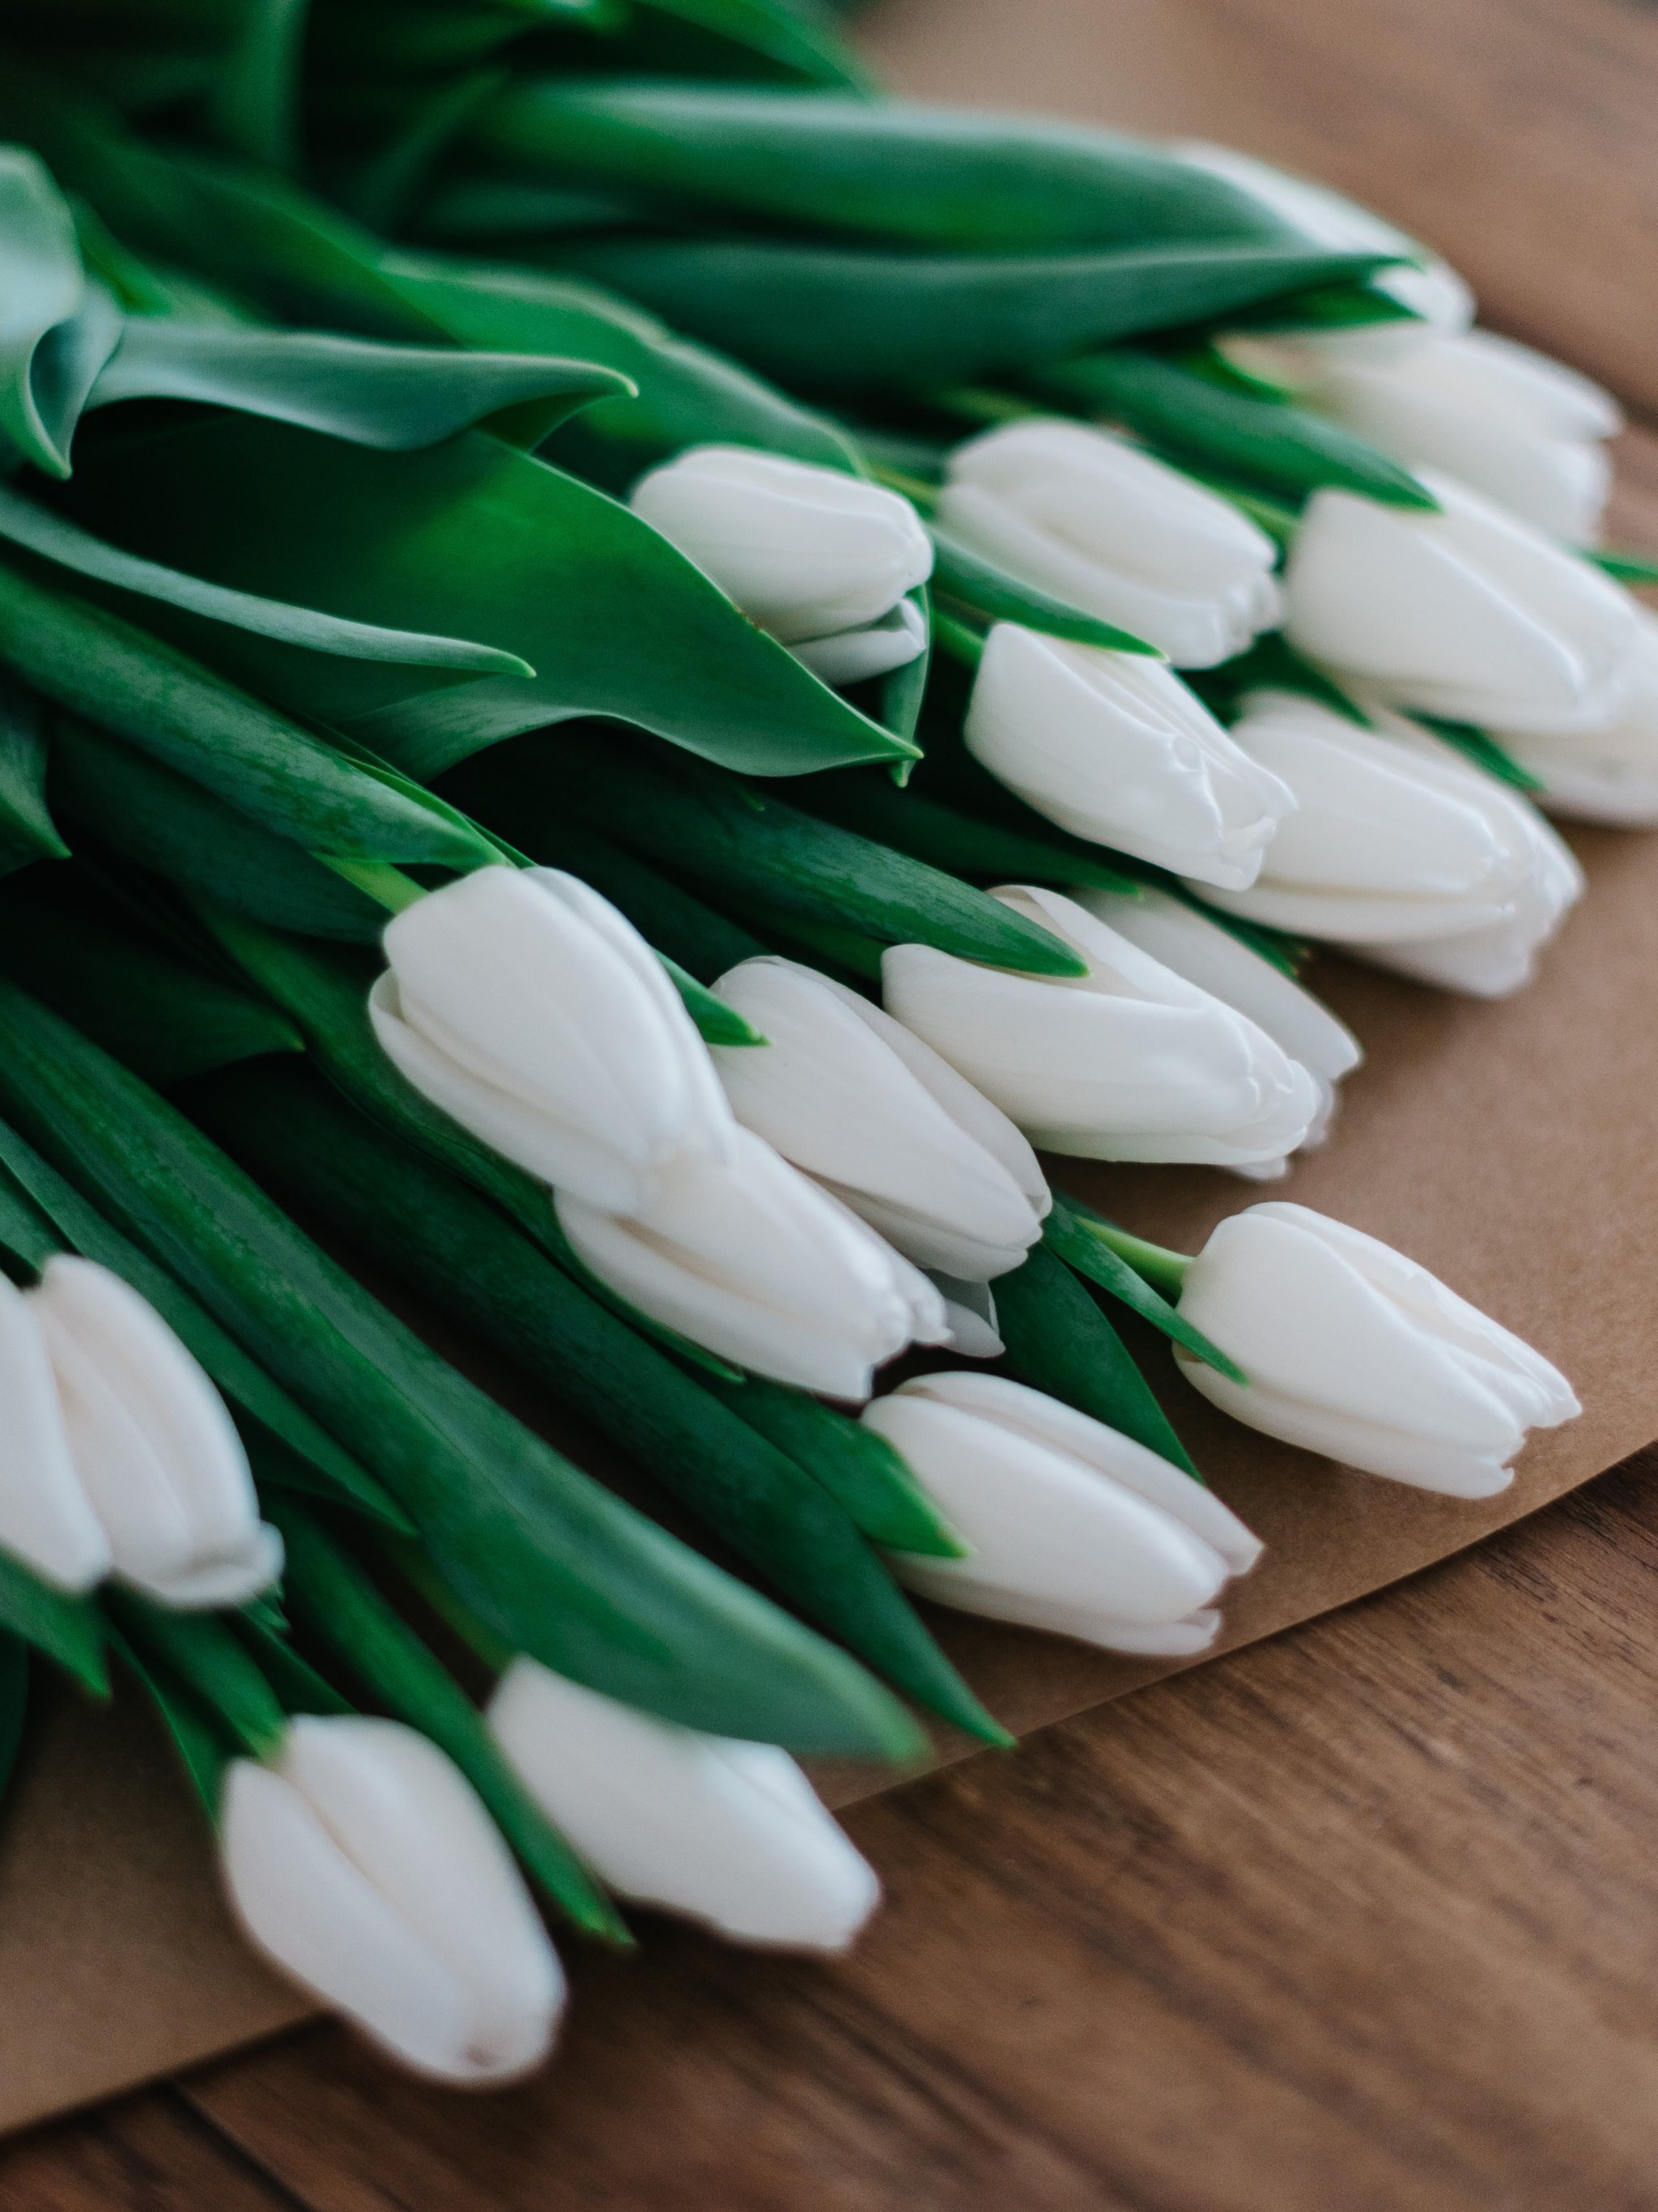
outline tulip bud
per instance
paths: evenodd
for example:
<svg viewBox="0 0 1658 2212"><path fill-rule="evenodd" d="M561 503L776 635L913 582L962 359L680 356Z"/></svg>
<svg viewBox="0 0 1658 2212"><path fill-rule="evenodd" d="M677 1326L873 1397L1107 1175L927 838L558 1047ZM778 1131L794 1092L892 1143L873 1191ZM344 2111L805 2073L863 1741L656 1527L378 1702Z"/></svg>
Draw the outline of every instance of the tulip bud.
<svg viewBox="0 0 1658 2212"><path fill-rule="evenodd" d="M1061 937L1089 963L1087 977L1054 982L975 964L919 944L890 947L882 957L886 1008L994 1101L1038 1146L1083 1157L1242 1166L1278 1161L1303 1143L1321 1105L1317 1085L1254 1022L1178 975L1065 896L1025 885L999 889L995 896Z"/></svg>
<svg viewBox="0 0 1658 2212"><path fill-rule="evenodd" d="M61 1408L62 1427L75 1476L108 1547L109 1571L162 1604L184 1608L239 1605L274 1583L281 1570L283 1549L277 1532L260 1521L250 1468L238 1433L213 1384L172 1330L144 1298L109 1270L78 1257L61 1254L47 1261L39 1288L25 1296L38 1321ZM61 1481L61 1462L48 1462L44 1474L55 1490Z"/></svg>
<svg viewBox="0 0 1658 2212"><path fill-rule="evenodd" d="M966 747L993 775L1049 820L1077 836L1127 852L1179 873L1230 889L1245 889L1258 874L1266 847L1293 799L1287 788L1243 754L1192 692L1163 665L1146 657L1070 644L1005 622L991 629L976 675L963 731Z"/></svg>
<svg viewBox="0 0 1658 2212"><path fill-rule="evenodd" d="M1551 813L1566 818L1633 827L1658 825L1658 617L1637 606L1635 645L1627 665L1624 696L1617 711L1605 726L1569 736L1542 738L1503 730L1497 733L1510 753L1546 785L1539 802Z"/></svg>
<svg viewBox="0 0 1658 2212"><path fill-rule="evenodd" d="M902 1553L889 1555L902 1582L936 1601L1130 1653L1183 1657L1206 1649L1220 1625L1213 1603L1228 1577L1249 1571L1262 1547L1212 1492L1138 1443L1046 1395L1001 1377L951 1371L914 1379L865 1408L861 1419L897 1449L966 1543L971 1556L945 1560Z"/></svg>
<svg viewBox="0 0 1658 2212"><path fill-rule="evenodd" d="M1605 726L1619 711L1636 632L1634 602L1608 577L1447 476L1422 472L1443 511L1435 514L1387 506L1341 491L1322 489L1309 501L1286 567L1287 636L1301 650L1375 686L1391 702L1486 726L1552 737Z"/></svg>
<svg viewBox="0 0 1658 2212"><path fill-rule="evenodd" d="M896 494L848 474L745 447L703 445L641 478L630 496L632 508L707 574L754 622L784 643L828 683L851 683L914 660L926 643L924 621L905 595L928 579L932 563L932 544L913 507Z"/></svg>
<svg viewBox="0 0 1658 2212"><path fill-rule="evenodd" d="M1078 903L1150 957L1250 1019L1310 1074L1320 1097L1319 1109L1303 1145L1315 1145L1326 1134L1335 1108L1337 1083L1362 1062L1363 1051L1355 1036L1310 993L1225 928L1206 919L1180 898L1149 888L1138 896L1084 889L1074 894Z"/></svg>
<svg viewBox="0 0 1658 2212"><path fill-rule="evenodd" d="M1301 383L1309 403L1410 467L1442 470L1546 535L1584 545L1596 539L1612 477L1604 442L1621 428L1620 410L1601 386L1544 355L1493 333L1476 330L1462 335L1424 337L1397 359L1376 363L1310 349Z"/></svg>
<svg viewBox="0 0 1658 2212"><path fill-rule="evenodd" d="M285 1972L416 2070L446 2081L478 2086L517 2079L547 2056L564 1998L562 1972L506 1846L470 1785L435 1745L401 1723L374 1718L301 1717L291 1722L281 1753L267 1765L238 1759L228 1771L222 1805L222 1863L232 1904L250 1940Z"/></svg>
<svg viewBox="0 0 1658 2212"><path fill-rule="evenodd" d="M1005 1116L918 1038L854 992L793 961L768 956L750 959L727 971L713 988L769 1041L764 1048L716 1048L713 1056L738 1120L801 1170L815 1177L897 1249L922 1267L983 1281L1017 1266L1036 1239L1052 1200L1030 1146Z"/></svg>
<svg viewBox="0 0 1658 2212"><path fill-rule="evenodd" d="M595 1205L625 1210L649 1201L666 1169L684 1155L719 1160L728 1153L730 1117L700 1036L656 957L616 908L574 877L555 870L487 867L454 881L398 913L384 933L389 967L370 993L369 1012L380 1044L415 1088L508 1160Z"/></svg>
<svg viewBox="0 0 1658 2212"><path fill-rule="evenodd" d="M1379 1475L1450 1495L1481 1498L1505 1489L1529 1427L1558 1425L1582 1411L1567 1382L1546 1360L1417 1265L1378 1240L1297 1205L1270 1201L1222 1222L1187 1272L1179 1310L1250 1376L1242 1387L1176 1346L1175 1355L1187 1380L1227 1413L1264 1433Z"/></svg>
<svg viewBox="0 0 1658 2212"><path fill-rule="evenodd" d="M5 1416L0 1425L0 1546L55 1588L82 1592L107 1575L112 1562L109 1543L76 1468L36 1302L0 1273L0 1403Z"/></svg>
<svg viewBox="0 0 1658 2212"><path fill-rule="evenodd" d="M1349 945L1375 963L1479 996L1503 995L1529 981L1539 953L1583 887L1580 868L1561 841L1524 799L1469 763L1421 727L1378 709L1372 733L1302 696L1256 694L1234 732L1241 745L1284 779L1298 801L1269 850L1260 878L1246 892L1204 891L1210 902L1259 922Z"/></svg>
<svg viewBox="0 0 1658 2212"><path fill-rule="evenodd" d="M625 1899L685 1914L737 1942L830 1952L846 1949L879 1899L877 1877L827 1812L794 1760L775 1746L708 1735L645 1714L519 1656L507 1669L487 1709L488 1727L531 1796L610 1889Z"/></svg>
<svg viewBox="0 0 1658 2212"><path fill-rule="evenodd" d="M938 503L938 520L953 536L1020 578L1154 645L1181 667L1209 667L1233 657L1280 618L1273 544L1233 505L1122 440L1068 421L1034 419L1008 423L955 449Z"/></svg>
<svg viewBox="0 0 1658 2212"><path fill-rule="evenodd" d="M559 1222L583 1264L631 1304L706 1348L760 1373L829 1396L859 1401L869 1395L874 1369L914 1341L939 1342L949 1339L941 1301L926 1279L831 1195L801 1175L757 1136L738 1126L726 1160L686 1157L664 1175L657 1198L630 1218L604 1212L562 1191L554 1194Z"/></svg>

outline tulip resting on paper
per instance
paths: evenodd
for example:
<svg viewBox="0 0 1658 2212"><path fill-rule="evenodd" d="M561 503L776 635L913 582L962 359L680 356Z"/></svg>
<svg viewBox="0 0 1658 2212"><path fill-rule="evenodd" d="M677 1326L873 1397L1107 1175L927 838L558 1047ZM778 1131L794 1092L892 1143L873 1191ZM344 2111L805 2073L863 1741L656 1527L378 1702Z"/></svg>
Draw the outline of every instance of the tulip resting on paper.
<svg viewBox="0 0 1658 2212"><path fill-rule="evenodd" d="M1243 1387L1175 1346L1186 1379L1226 1413L1263 1432L1359 1468L1419 1487L1469 1498L1490 1496L1507 1487L1528 1428L1558 1425L1582 1410L1567 1382L1546 1360L1418 1266L1380 1241L1298 1205L1268 1201L1223 1222L1187 1271L1179 1310L1249 1375Z"/></svg>
<svg viewBox="0 0 1658 2212"><path fill-rule="evenodd" d="M735 1941L805 1949L845 1949L879 1900L878 1879L828 1813L795 1762L776 1746L712 1736L644 1714L519 1656L504 1674L487 1709L489 1730L538 1804L608 1887L624 1899L687 1914Z"/></svg>
<svg viewBox="0 0 1658 2212"><path fill-rule="evenodd" d="M1230 1577L1247 1572L1260 1554L1261 1545L1214 1494L1138 1443L1042 1394L999 1376L950 1372L913 1380L866 1408L861 1419L898 1449L971 1549L970 1556L949 1561L892 1554L901 1581L938 1602L1132 1653L1185 1656L1207 1648L1220 1625L1214 1601Z"/></svg>

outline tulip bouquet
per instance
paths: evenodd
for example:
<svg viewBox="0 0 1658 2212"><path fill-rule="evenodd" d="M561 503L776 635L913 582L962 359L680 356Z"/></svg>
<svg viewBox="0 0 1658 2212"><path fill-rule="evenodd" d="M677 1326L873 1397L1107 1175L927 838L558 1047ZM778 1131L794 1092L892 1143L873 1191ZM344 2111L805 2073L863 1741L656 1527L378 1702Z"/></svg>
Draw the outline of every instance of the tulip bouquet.
<svg viewBox="0 0 1658 2212"><path fill-rule="evenodd" d="M794 1755L914 1761L926 1742L904 1699L980 1741L1006 1741L905 1594L1133 1655L1195 1656L1261 1547L1199 1476L1109 1316L1122 1306L1172 1343L1178 1375L1237 1420L1357 1469L1462 1498L1503 1488L1527 1433L1578 1410L1550 1364L1398 1252L1292 1202L1244 1207L1193 1258L1145 1243L1050 1184L1038 1157L1204 1164L1266 1182L1327 1134L1361 1044L1299 980L1315 942L1448 989L1496 997L1521 987L1584 883L1548 815L1658 822L1658 627L1628 592L1643 564L1596 548L1612 404L1561 366L1479 331L1455 273L1364 210L1235 155L881 100L829 27L790 0L249 8L230 0L8 0L0 20L0 1616L3 1740L15 1747L33 1650L103 1695L114 1661L161 1713L217 1832L232 1905L261 1951L414 2067L459 2081L510 2079L549 2048L563 1982L525 1881L577 1929L626 1942L618 1901L684 1912L739 1941L838 1949L878 1894ZM350 1272L360 1264L531 1378L648 1476L729 1568L583 1473L434 1352Z"/></svg>

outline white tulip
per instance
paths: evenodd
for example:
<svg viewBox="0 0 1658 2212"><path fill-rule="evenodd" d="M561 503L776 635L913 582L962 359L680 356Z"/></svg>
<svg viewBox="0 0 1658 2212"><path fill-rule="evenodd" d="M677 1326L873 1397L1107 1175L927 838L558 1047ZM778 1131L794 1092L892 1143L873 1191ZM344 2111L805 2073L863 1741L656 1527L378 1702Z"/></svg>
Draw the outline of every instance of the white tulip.
<svg viewBox="0 0 1658 2212"><path fill-rule="evenodd" d="M1053 981L978 965L918 944L888 948L882 959L887 1011L923 1038L1004 1110L1038 1146L1083 1157L1149 1161L1187 1161L1234 1167L1278 1161L1303 1142L1321 1106L1315 1081L1250 1019L1173 972L1069 899L1046 889L1003 887L995 896L1068 942L1090 964L1086 977Z"/></svg>
<svg viewBox="0 0 1658 2212"><path fill-rule="evenodd" d="M941 1300L924 1277L827 1192L796 1170L759 1137L738 1126L727 1160L685 1158L664 1176L657 1199L629 1218L601 1211L562 1191L554 1194L559 1223L584 1265L633 1305L707 1348L761 1374L835 1398L861 1400L869 1395L874 1369L911 1343L949 1340Z"/></svg>
<svg viewBox="0 0 1658 2212"><path fill-rule="evenodd" d="M421 898L390 921L384 936L389 967L370 993L369 1012L380 1044L414 1087L508 1160L594 1204L625 1210L649 1201L667 1169L685 1155L716 1160L729 1156L730 1117L700 1036L658 958L618 911L578 878L553 869L486 866Z"/></svg>
<svg viewBox="0 0 1658 2212"><path fill-rule="evenodd" d="M888 1555L902 1582L934 1601L988 1617L1048 1630L1123 1652L1181 1657L1206 1649L1220 1625L1214 1601L1229 1577L1248 1571L1262 1550L1259 1541L1212 1492L1138 1443L1044 1395L1000 1377L952 1371L914 1379L865 1408L862 1420L896 1448L972 1551L970 1557L945 1560L904 1553Z"/></svg>
<svg viewBox="0 0 1658 2212"><path fill-rule="evenodd" d="M1182 161L1240 187L1315 244L1339 252L1399 252L1409 258L1406 264L1378 270L1368 282L1410 309L1433 331L1461 331L1470 326L1474 311L1473 295L1452 266L1367 208L1321 185L1281 170L1233 149L1202 141L1185 141L1171 149ZM1386 358L1414 344L1420 324L1393 323L1316 333L1315 342L1354 355Z"/></svg>
<svg viewBox="0 0 1658 2212"><path fill-rule="evenodd" d="M1567 737L1541 738L1502 728L1496 732L1512 755L1546 784L1539 803L1551 813L1567 818L1631 827L1658 825L1658 618L1644 607L1637 607L1635 646L1629 662L1623 700L1615 716L1603 727Z"/></svg>
<svg viewBox="0 0 1658 2212"><path fill-rule="evenodd" d="M260 1521L250 1468L236 1428L212 1382L170 1328L142 1296L106 1268L78 1257L59 1254L47 1261L39 1286L25 1297L38 1321L61 1409L62 1427L76 1478L107 1543L110 1571L162 1604L185 1609L241 1604L273 1583L280 1573L283 1551L278 1533ZM45 1476L58 1489L62 1468L53 1453Z"/></svg>
<svg viewBox="0 0 1658 2212"><path fill-rule="evenodd" d="M76 1469L36 1301L0 1273L0 1547L58 1589L81 1591L97 1584L112 1569L111 1547Z"/></svg>
<svg viewBox="0 0 1658 2212"><path fill-rule="evenodd" d="M932 1268L926 1272L942 1299L952 1349L959 1357L987 1360L1003 1357L1006 1348L999 1330L999 1322L993 1293L989 1282L957 1278Z"/></svg>
<svg viewBox="0 0 1658 2212"><path fill-rule="evenodd" d="M1270 848L1261 878L1243 894L1204 890L1211 903L1270 926L1346 945L1371 960L1420 978L1485 996L1505 995L1531 979L1538 955L1582 889L1582 873L1567 848L1527 802L1417 726L1378 708L1373 733L1304 697L1268 693L1255 695L1234 731L1239 743L1285 780L1299 801Z"/></svg>
<svg viewBox="0 0 1658 2212"><path fill-rule="evenodd" d="M1363 1060L1362 1048L1351 1031L1299 983L1224 928L1169 893L1149 888L1139 895L1084 889L1073 893L1078 903L1154 959L1249 1018L1309 1073L1319 1092L1319 1110L1303 1144L1315 1145L1326 1134L1335 1108L1337 1084Z"/></svg>
<svg viewBox="0 0 1658 2212"><path fill-rule="evenodd" d="M827 682L847 684L914 660L926 645L924 620L905 595L928 579L932 565L932 544L914 509L899 495L848 474L742 447L705 446L689 449L636 483L629 501L635 512L677 546L761 627L790 647Z"/></svg>
<svg viewBox="0 0 1658 2212"><path fill-rule="evenodd" d="M445 2081L477 2086L515 2080L549 2052L565 1993L561 1967L505 1844L469 1784L435 1745L401 1723L375 1718L302 1717L291 1721L281 1753L267 1765L238 1759L228 1771L221 1812L222 1866L232 1903L250 1940L281 1968L416 2070Z"/></svg>
<svg viewBox="0 0 1658 2212"><path fill-rule="evenodd" d="M508 1667L486 1710L489 1729L531 1796L608 1887L623 1898L683 1913L738 1942L830 1952L846 1948L880 1899L877 1877L827 1812L795 1761L776 1746L710 1735L641 1712L519 1657Z"/></svg>
<svg viewBox="0 0 1658 2212"><path fill-rule="evenodd" d="M1373 684L1394 703L1488 726L1551 737L1606 726L1620 708L1637 624L1631 596L1603 574L1449 477L1424 471L1421 478L1442 504L1438 514L1403 508L1325 488L1313 495L1294 542L1286 572L1287 635L1301 651Z"/></svg>
<svg viewBox="0 0 1658 2212"><path fill-rule="evenodd" d="M1004 622L990 629L963 726L966 750L1036 811L1074 835L1132 854L1176 872L1232 890L1254 882L1270 838L1295 801L1287 788L1242 752L1206 708L1166 665L1146 657L1072 644Z"/></svg>
<svg viewBox="0 0 1658 2212"><path fill-rule="evenodd" d="M1545 533L1583 545L1596 539L1612 473L1604 442L1621 428L1620 410L1600 386L1539 352L1490 332L1473 331L1462 335L1426 337L1398 360L1378 363L1313 350L1303 390L1310 404L1409 466L1442 470Z"/></svg>
<svg viewBox="0 0 1658 2212"><path fill-rule="evenodd" d="M1005 1115L926 1044L856 993L793 961L768 955L742 963L719 979L713 989L768 1040L765 1048L715 1048L713 1056L738 1120L828 1189L921 1267L983 1281L1017 1266L1039 1236L1052 1199L1029 1145Z"/></svg>
<svg viewBox="0 0 1658 2212"><path fill-rule="evenodd" d="M1043 589L1160 648L1180 667L1208 667L1231 658L1279 620L1273 543L1231 503L1121 439L1066 420L1030 419L1004 425L954 450L937 506L938 522L950 534L1029 584Z"/></svg>
<svg viewBox="0 0 1658 2212"><path fill-rule="evenodd" d="M1222 1222L1187 1272L1179 1310L1250 1376L1242 1387L1176 1346L1176 1357L1187 1380L1227 1413L1266 1434L1374 1474L1448 1495L1483 1498L1505 1488L1529 1427L1558 1425L1582 1410L1566 1380L1543 1358L1416 1264L1380 1241L1297 1205L1271 1201Z"/></svg>

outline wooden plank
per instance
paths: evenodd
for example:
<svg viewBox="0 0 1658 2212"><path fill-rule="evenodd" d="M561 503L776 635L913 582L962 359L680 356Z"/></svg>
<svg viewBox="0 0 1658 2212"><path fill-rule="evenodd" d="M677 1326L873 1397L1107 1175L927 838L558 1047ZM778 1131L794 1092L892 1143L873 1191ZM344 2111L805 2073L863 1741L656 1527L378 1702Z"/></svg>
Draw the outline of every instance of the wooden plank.
<svg viewBox="0 0 1658 2212"><path fill-rule="evenodd" d="M577 1959L568 2046L550 2077L483 2106L395 2080L337 2031L319 2030L188 2083L191 2101L318 2212L563 2212L611 2204L665 2212L1001 2212L1008 2206L1199 2212L1420 2212L1499 2203L1513 2212L1649 2205L1658 2154L1658 1773L1650 1719L1658 1698L1658 1498L1653 1456L1394 1592L1043 1734L1015 1760L984 1755L850 1816L890 1887L886 1912L850 1960L827 1966L750 1959L665 1926L632 1963Z"/></svg>
<svg viewBox="0 0 1658 2212"><path fill-rule="evenodd" d="M1651 240L1658 225L1658 136L1654 130L1654 84L1658 82L1658 11L1627 0L1369 0L1361 8L1315 0L890 0L866 18L865 44L892 83L918 95L1042 110L1159 134L1212 137L1318 176L1367 200L1436 246L1476 283L1490 321L1570 358L1646 410L1658 409L1658 289L1651 283Z"/></svg>
<svg viewBox="0 0 1658 2212"><path fill-rule="evenodd" d="M305 2212L300 2202L285 2187L261 2174L246 2156L225 2143L216 2130L173 2092L161 2090L110 2106L86 2119L40 2130L0 2149L0 2201L9 2212Z"/></svg>

